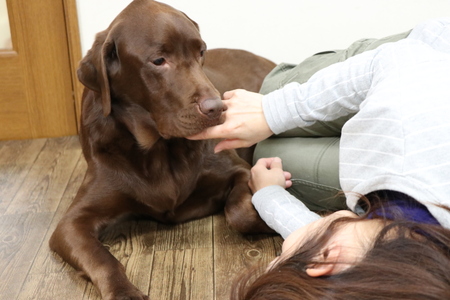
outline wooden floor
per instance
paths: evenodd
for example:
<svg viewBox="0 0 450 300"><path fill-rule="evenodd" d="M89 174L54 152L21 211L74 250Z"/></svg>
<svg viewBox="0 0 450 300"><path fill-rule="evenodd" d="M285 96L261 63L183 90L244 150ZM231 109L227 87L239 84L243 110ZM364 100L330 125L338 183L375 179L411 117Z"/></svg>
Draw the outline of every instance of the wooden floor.
<svg viewBox="0 0 450 300"><path fill-rule="evenodd" d="M86 167L77 136L63 138L14 141L0 141L0 299L101 299L92 284L77 275L76 271L59 259L48 247L49 237L73 198L83 178ZM104 243L124 265L131 281L154 300L193 300L228 299L231 281L242 271L256 264L269 262L280 249L282 238L263 235L246 237L227 228L223 214L175 226L166 226L149 221L138 221L123 223L104 236Z"/></svg>

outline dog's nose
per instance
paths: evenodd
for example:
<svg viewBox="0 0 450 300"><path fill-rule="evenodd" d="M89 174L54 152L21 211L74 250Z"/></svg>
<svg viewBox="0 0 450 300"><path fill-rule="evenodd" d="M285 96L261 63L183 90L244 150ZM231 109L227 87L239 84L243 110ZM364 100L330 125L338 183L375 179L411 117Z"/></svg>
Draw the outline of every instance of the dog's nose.
<svg viewBox="0 0 450 300"><path fill-rule="evenodd" d="M200 111L207 116L212 119L218 118L221 114L223 110L223 104L221 100L219 99L206 99L199 103Z"/></svg>

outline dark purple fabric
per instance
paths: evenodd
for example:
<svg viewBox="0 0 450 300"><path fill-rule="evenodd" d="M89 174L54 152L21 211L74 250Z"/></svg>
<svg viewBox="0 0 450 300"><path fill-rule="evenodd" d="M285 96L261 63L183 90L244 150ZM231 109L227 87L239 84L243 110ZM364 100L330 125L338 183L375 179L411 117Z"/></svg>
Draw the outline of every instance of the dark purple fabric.
<svg viewBox="0 0 450 300"><path fill-rule="evenodd" d="M410 221L427 224L434 224L439 225L439 223L432 215L425 206L417 201L413 201L405 199L390 199L387 205L380 209L375 212L376 215L384 217L388 219L397 220L401 218ZM371 214L367 217L374 218L373 214Z"/></svg>

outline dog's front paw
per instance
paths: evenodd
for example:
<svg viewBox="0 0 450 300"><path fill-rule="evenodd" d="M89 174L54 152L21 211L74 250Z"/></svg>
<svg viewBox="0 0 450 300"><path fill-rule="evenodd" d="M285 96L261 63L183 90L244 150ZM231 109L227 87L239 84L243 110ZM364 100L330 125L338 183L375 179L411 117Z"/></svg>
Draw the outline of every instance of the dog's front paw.
<svg viewBox="0 0 450 300"><path fill-rule="evenodd" d="M225 208L225 214L228 225L232 228L242 233L250 234L265 233L275 233L261 218L251 202L251 193L241 194L241 199L238 201L227 201Z"/></svg>

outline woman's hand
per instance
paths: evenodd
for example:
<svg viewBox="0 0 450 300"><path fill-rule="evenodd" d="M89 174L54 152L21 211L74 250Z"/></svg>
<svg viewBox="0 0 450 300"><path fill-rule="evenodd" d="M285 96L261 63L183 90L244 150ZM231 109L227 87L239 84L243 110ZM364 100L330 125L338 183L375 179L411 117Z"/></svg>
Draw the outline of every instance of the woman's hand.
<svg viewBox="0 0 450 300"><path fill-rule="evenodd" d="M263 95L243 90L234 90L225 93L223 102L226 107L225 113L225 122L220 125L210 127L199 133L188 138L193 140L208 139L213 139L220 138L225 140L218 143L215 148L216 153L226 149L230 149L248 147L269 137L273 134L266 122L262 108L262 99Z"/></svg>
<svg viewBox="0 0 450 300"><path fill-rule="evenodd" d="M278 185L284 188L292 187L291 175L289 172L283 171L282 166L282 162L280 158L276 157L274 158L263 158L259 159L255 165L251 170L251 178L249 182L249 186L253 193L255 193L259 190L265 187L273 185Z"/></svg>

